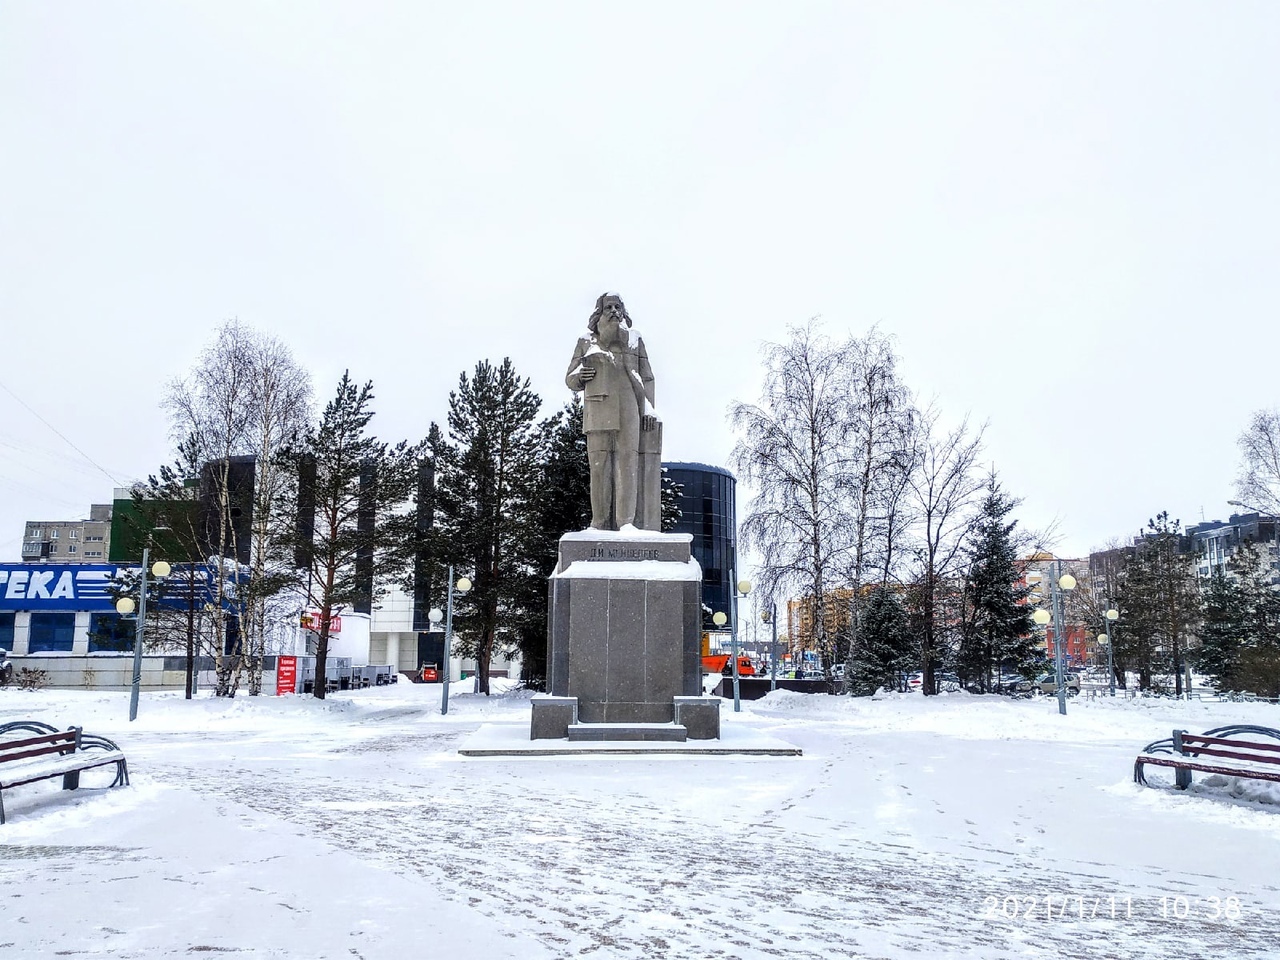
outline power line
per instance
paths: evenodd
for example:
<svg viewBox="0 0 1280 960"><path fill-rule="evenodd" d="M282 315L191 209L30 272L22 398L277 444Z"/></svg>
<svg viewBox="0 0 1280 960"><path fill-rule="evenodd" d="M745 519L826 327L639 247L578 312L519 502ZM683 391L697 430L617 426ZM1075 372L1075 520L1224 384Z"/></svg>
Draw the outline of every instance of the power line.
<svg viewBox="0 0 1280 960"><path fill-rule="evenodd" d="M46 420L42 416L1 381L0 388L14 398L17 402L66 443L89 463L106 476L117 486L126 486L128 485L113 475L77 446L54 426Z"/></svg>

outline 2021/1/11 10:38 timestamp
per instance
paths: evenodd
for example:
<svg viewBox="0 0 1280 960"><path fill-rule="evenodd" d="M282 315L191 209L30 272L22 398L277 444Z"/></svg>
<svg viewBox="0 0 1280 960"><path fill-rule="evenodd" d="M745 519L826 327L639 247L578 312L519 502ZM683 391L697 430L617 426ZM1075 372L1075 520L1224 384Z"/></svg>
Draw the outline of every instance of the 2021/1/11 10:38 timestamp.
<svg viewBox="0 0 1280 960"><path fill-rule="evenodd" d="M1151 918L1174 921L1187 920L1216 921L1241 919L1242 907L1239 897L1207 897L1163 896L1146 900L1126 895L1059 895L1047 894L1042 896L983 897L982 917L991 920L1032 921L1130 920L1137 918Z"/></svg>

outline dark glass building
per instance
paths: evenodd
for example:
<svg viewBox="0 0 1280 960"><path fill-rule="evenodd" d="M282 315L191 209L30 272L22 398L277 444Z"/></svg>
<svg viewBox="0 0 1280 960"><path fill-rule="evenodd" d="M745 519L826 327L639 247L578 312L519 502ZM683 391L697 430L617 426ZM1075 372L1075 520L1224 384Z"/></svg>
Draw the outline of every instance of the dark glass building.
<svg viewBox="0 0 1280 960"><path fill-rule="evenodd" d="M682 497L678 502L683 515L671 532L692 534L692 554L702 567L703 585L704 627L711 629L711 614L717 611L730 614L734 595L733 579L737 565L736 550L736 479L730 472L722 468L700 463L671 462L663 464L667 478L682 488Z"/></svg>

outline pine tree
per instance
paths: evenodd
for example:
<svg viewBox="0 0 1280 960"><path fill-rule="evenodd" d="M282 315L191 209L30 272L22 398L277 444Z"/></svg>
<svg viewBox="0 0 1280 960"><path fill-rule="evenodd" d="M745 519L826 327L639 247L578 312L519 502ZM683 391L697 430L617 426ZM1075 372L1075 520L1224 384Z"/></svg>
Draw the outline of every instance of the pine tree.
<svg viewBox="0 0 1280 960"><path fill-rule="evenodd" d="M1179 520L1170 521L1167 512L1162 512L1149 522L1147 530L1119 576L1117 595L1123 629L1118 631L1113 650L1117 663L1138 673L1140 689L1151 689L1154 674L1172 674L1175 692L1182 693L1182 661L1200 618L1200 596L1189 558L1182 551L1182 536Z"/></svg>
<svg viewBox="0 0 1280 960"><path fill-rule="evenodd" d="M1019 502L1006 496L992 471L981 507L970 528L966 553L968 562L963 591L964 612L957 655L957 671L963 680L978 687L980 693L989 691L993 670L1006 666L1021 671L1028 670L1035 654L1031 608L1026 602L1031 588L1016 585L1021 578L1017 568L1016 521L1006 519Z"/></svg>
<svg viewBox="0 0 1280 960"><path fill-rule="evenodd" d="M437 504L442 546L455 565L474 568L474 587L455 611L459 653L476 657L480 692L489 693L489 667L498 644L513 652L521 635L528 636L531 627L519 623L529 595L528 577L533 573L540 533L534 518L546 428L536 420L541 401L507 358L496 368L487 361L478 362L472 376L460 375L458 388L449 394L449 442L442 446L437 464Z"/></svg>
<svg viewBox="0 0 1280 960"><path fill-rule="evenodd" d="M360 575L360 565L372 556L375 568L396 551L398 530L392 517L410 497L415 482L419 450L403 441L391 448L368 433L374 396L371 381L358 386L345 371L333 399L327 404L317 426L308 428L297 444L281 454L281 466L295 481L285 495L279 517L297 517L301 463L314 461L315 530L301 533L293 524L283 524L276 534L276 545L302 559L307 567L308 601L320 615L314 695L323 700L326 690L326 667L332 618L341 608L361 600L374 601L383 588L376 579L372 598Z"/></svg>
<svg viewBox="0 0 1280 960"><path fill-rule="evenodd" d="M216 656L222 652L213 642L202 642L209 594L210 564L203 562L206 539L200 523L199 480L202 468L198 440L192 435L177 445L178 459L171 465L162 465L158 474L132 487L130 509L120 517L118 528L124 534L113 543L112 553L121 556L128 552L130 560L141 560L141 545L150 543L153 556L174 562L170 580L152 589L180 596L180 601L166 606L158 603L148 611L147 636L167 642L181 642L185 648L185 698L192 699L194 691L196 659L203 651ZM127 576L120 586L121 594L136 596L138 585Z"/></svg>
<svg viewBox="0 0 1280 960"><path fill-rule="evenodd" d="M559 540L565 533L586 529L591 522L590 473L582 424L583 414L582 401L576 396L542 426L545 441L534 506L530 537L527 541L529 556L517 602L518 615L514 618L513 629L522 659L522 682L531 689L545 689L548 634L548 580L558 561Z"/></svg>

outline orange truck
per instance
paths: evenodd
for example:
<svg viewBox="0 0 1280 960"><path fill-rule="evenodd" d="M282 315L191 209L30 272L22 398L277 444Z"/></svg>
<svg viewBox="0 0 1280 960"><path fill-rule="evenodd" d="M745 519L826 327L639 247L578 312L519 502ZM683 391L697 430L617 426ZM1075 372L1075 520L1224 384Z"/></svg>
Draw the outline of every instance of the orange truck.
<svg viewBox="0 0 1280 960"><path fill-rule="evenodd" d="M702 660L704 673L720 673L724 675L732 675L731 654L720 653L703 655ZM756 676L757 672L753 663L747 655L739 654L738 659L738 676Z"/></svg>

